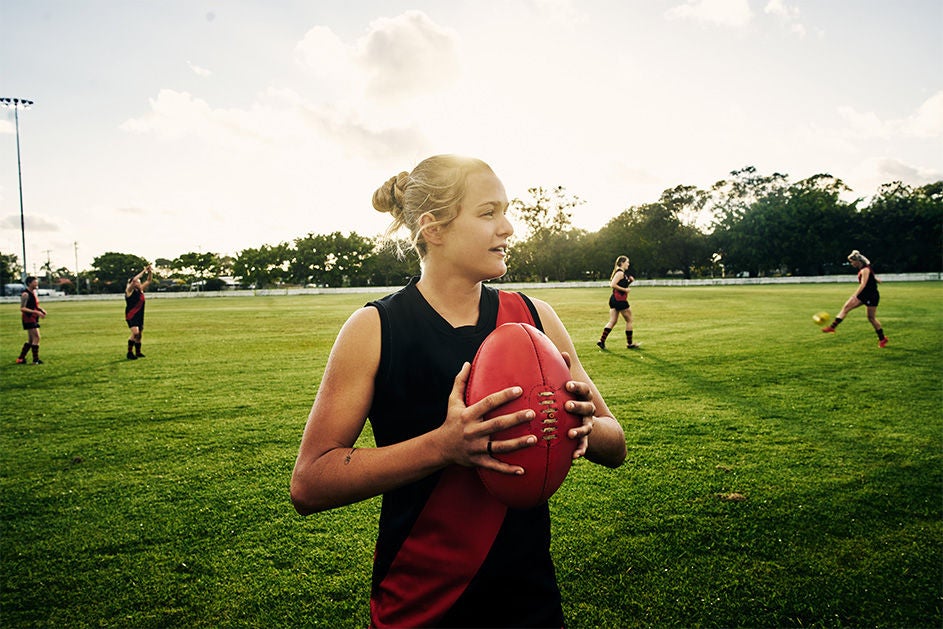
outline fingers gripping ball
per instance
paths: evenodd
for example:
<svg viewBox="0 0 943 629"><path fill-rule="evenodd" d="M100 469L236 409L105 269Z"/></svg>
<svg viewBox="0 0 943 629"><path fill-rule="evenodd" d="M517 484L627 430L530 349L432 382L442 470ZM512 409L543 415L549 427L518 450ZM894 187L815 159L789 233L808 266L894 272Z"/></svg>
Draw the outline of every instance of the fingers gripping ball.
<svg viewBox="0 0 943 629"><path fill-rule="evenodd" d="M815 314L812 317L813 322L818 325L826 325L831 321L831 317L829 313L823 311Z"/></svg>
<svg viewBox="0 0 943 629"><path fill-rule="evenodd" d="M465 394L466 404L473 404L490 394L512 386L521 386L523 395L484 415L486 419L530 408L536 413L533 420L492 434L493 442L534 434L538 439L535 445L505 453L494 452L492 456L506 463L523 467L526 472L522 475L506 474L478 467L479 476L490 493L512 508L528 508L546 501L562 484L571 466L573 454L578 444L567 436L568 431L583 424L581 418L565 410L565 403L576 398L565 390L565 385L571 378L569 370L558 349L548 337L531 325L520 323L508 323L499 327L484 340L472 363Z"/></svg>

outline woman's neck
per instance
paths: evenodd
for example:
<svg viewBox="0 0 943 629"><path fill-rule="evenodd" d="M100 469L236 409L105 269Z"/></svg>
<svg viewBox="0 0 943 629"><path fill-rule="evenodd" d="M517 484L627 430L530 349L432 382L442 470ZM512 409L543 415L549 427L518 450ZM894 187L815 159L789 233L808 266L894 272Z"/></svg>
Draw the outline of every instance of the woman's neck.
<svg viewBox="0 0 943 629"><path fill-rule="evenodd" d="M482 287L481 282L471 282L456 276L448 277L432 272L428 269L424 269L420 278L416 285L423 297L438 314L454 327L460 327L477 324L479 315L479 307Z"/></svg>

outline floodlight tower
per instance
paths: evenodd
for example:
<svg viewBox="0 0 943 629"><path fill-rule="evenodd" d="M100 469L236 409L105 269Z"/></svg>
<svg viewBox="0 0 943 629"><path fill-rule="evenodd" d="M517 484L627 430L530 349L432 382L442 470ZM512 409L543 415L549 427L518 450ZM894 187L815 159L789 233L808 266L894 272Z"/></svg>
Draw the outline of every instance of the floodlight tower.
<svg viewBox="0 0 943 629"><path fill-rule="evenodd" d="M0 105L14 110L16 142L17 152L17 163L19 191L20 213L22 248L22 280L25 285L26 282L27 270L26 255L25 226L23 203L22 180L18 123L18 113L19 109L27 109L33 105L33 101L17 98L0 97Z"/></svg>

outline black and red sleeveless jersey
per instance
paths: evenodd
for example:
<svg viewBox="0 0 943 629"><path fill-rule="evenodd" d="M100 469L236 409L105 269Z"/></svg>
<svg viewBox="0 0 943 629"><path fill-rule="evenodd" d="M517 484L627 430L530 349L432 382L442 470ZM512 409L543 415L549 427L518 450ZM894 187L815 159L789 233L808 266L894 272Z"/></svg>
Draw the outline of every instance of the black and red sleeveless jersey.
<svg viewBox="0 0 943 629"><path fill-rule="evenodd" d="M142 318L144 313L145 303L145 296L142 290L137 289L133 289L131 294L126 296L125 320L130 321L136 318L134 317Z"/></svg>
<svg viewBox="0 0 943 629"><path fill-rule="evenodd" d="M623 302L627 301L627 293L625 292L614 289L612 289L612 297L618 301L622 301ZM627 273L623 272L622 278L617 282L618 286L624 289L628 289L630 282Z"/></svg>
<svg viewBox="0 0 943 629"><path fill-rule="evenodd" d="M28 309L35 311L39 309L39 300L35 290L26 289L22 294L26 296L25 307ZM21 312L22 323L38 323L40 316L34 312Z"/></svg>
<svg viewBox="0 0 943 629"><path fill-rule="evenodd" d="M872 300L879 295L877 279L873 268L869 265L859 270L857 276L860 283L861 276L865 268L869 269L868 278L864 286L857 295L858 299L863 302Z"/></svg>
<svg viewBox="0 0 943 629"><path fill-rule="evenodd" d="M373 626L503 626L563 626L562 607L550 552L550 524L548 504L525 510L509 509L489 495L473 469L456 466L383 495L372 580L371 621ZM368 305L378 308L382 332L381 356L369 418L378 447L400 442L438 428L444 420L454 379L465 361L471 362L484 338L500 323L519 320L542 328L534 306L525 296L483 286L477 325L454 328L424 300L413 279L404 289Z"/></svg>

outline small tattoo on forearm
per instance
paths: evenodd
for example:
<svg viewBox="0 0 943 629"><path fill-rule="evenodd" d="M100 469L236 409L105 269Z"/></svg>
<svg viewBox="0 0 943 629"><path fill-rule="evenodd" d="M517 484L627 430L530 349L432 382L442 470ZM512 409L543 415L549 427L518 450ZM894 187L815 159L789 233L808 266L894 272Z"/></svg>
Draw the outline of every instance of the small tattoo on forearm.
<svg viewBox="0 0 943 629"><path fill-rule="evenodd" d="M351 460L352 455L356 448L354 447L349 451L345 457L344 462L345 465L349 464Z"/></svg>

